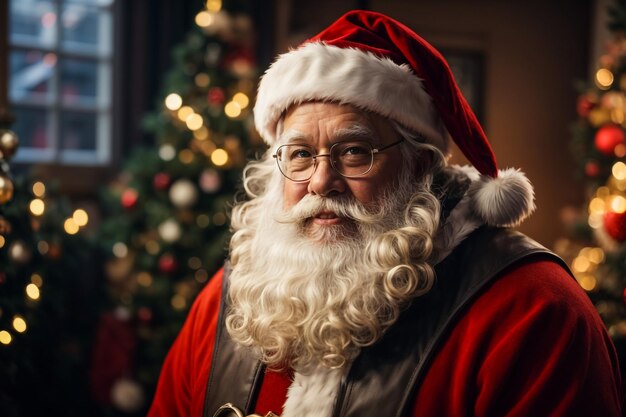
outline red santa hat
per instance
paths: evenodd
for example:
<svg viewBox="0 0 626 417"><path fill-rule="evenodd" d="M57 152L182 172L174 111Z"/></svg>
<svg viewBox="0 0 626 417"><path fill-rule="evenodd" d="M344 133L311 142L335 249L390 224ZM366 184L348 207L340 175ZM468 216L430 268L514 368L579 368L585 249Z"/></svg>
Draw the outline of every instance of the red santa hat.
<svg viewBox="0 0 626 417"><path fill-rule="evenodd" d="M368 11L350 11L320 33L305 42L296 49L279 56L261 79L254 111L256 129L270 146L275 142L277 124L283 113L293 105L308 101L329 101L353 105L392 119L423 136L427 142L446 152L449 135L470 162L481 175L470 190L474 211L488 224L502 226L516 225L534 210L534 193L530 182L520 171L512 169L499 172L494 153L478 120L457 86L449 66L441 54L432 46L406 26L382 14Z"/></svg>

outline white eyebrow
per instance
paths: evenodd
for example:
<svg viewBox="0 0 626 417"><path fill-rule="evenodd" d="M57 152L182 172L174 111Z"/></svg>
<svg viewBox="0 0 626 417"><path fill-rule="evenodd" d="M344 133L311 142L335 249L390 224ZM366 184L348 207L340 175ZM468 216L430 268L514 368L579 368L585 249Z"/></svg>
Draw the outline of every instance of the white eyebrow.
<svg viewBox="0 0 626 417"><path fill-rule="evenodd" d="M357 138L374 142L376 141L376 136L370 127L360 124L353 124L355 125L345 128L341 128L334 132L331 139L333 143L336 142ZM294 142L299 140L304 141L311 141L311 136L294 129L289 129L283 132L282 132L278 139L279 143L284 144Z"/></svg>
<svg viewBox="0 0 626 417"><path fill-rule="evenodd" d="M352 126L347 128L343 128L336 131L333 135L333 142L357 138L360 139L372 141L375 141L376 137L372 129L367 126L360 124L355 124Z"/></svg>
<svg viewBox="0 0 626 417"><path fill-rule="evenodd" d="M307 135L301 132L294 129L290 129L281 133L279 137L277 142L281 144L285 144L300 140L306 141L311 139L310 135Z"/></svg>

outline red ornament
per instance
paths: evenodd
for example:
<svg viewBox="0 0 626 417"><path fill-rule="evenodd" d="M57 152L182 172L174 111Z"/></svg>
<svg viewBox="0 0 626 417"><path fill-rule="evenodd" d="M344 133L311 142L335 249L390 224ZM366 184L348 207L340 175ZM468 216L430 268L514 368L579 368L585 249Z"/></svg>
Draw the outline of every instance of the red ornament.
<svg viewBox="0 0 626 417"><path fill-rule="evenodd" d="M220 105L224 102L225 98L225 95L224 90L218 87L213 87L209 89L207 97L209 104L214 105Z"/></svg>
<svg viewBox="0 0 626 417"><path fill-rule="evenodd" d="M604 214L604 227L606 231L612 238L621 243L626 241L626 212L622 213L608 212Z"/></svg>
<svg viewBox="0 0 626 417"><path fill-rule="evenodd" d="M0 284L4 284L6 281L6 274L4 272L0 272Z"/></svg>
<svg viewBox="0 0 626 417"><path fill-rule="evenodd" d="M587 95L583 95L578 98L577 105L577 112L579 116L584 118L588 117L589 114L591 110L595 107L596 103L590 100L588 96Z"/></svg>
<svg viewBox="0 0 626 417"><path fill-rule="evenodd" d="M121 198L121 202L122 206L126 209L131 209L135 207L137 203L138 199L138 192L134 189L130 188L126 190L122 194Z"/></svg>
<svg viewBox="0 0 626 417"><path fill-rule="evenodd" d="M585 168L585 174L589 177L595 177L599 175L600 171L599 165L595 161L591 161L586 163Z"/></svg>
<svg viewBox="0 0 626 417"><path fill-rule="evenodd" d="M595 147L601 152L606 155L613 155L617 145L624 143L626 136L623 129L619 126L614 124L607 124L599 129L596 133L595 138Z"/></svg>
<svg viewBox="0 0 626 417"><path fill-rule="evenodd" d="M626 305L626 287L623 291L623 301Z"/></svg>
<svg viewBox="0 0 626 417"><path fill-rule="evenodd" d="M178 269L178 263L174 257L170 253L165 253L159 258L158 262L158 266L159 270L163 273L170 274L174 272Z"/></svg>
<svg viewBox="0 0 626 417"><path fill-rule="evenodd" d="M153 181L153 185L155 189L159 191L163 191L167 190L167 189L171 183L171 178L169 174L165 173L158 173L154 176Z"/></svg>

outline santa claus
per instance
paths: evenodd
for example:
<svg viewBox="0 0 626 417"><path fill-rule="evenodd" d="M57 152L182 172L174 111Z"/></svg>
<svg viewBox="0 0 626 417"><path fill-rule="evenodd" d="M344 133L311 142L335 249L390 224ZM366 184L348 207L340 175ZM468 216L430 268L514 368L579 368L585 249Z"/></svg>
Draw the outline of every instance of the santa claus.
<svg viewBox="0 0 626 417"><path fill-rule="evenodd" d="M347 14L296 49L278 57L261 79L255 110L255 125L270 148L260 160L249 163L244 172L244 185L249 199L234 206L229 261L199 296L165 362L149 417L278 415L288 417L379 416L620 416L619 374L614 349L594 308L560 259L532 240L511 230L535 209L532 184L516 169L499 171L487 138L457 86L442 55L407 27L379 13L356 11ZM445 165L449 136L474 166L454 167Z"/></svg>

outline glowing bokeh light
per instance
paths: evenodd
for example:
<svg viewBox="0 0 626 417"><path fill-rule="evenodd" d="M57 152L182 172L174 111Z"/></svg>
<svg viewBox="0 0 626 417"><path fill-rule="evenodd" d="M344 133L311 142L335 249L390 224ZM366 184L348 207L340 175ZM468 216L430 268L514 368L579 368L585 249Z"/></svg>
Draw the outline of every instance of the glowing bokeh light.
<svg viewBox="0 0 626 417"><path fill-rule="evenodd" d="M25 320L20 316L16 315L14 318L12 323L13 327L17 332L22 333L26 331L27 329L27 325Z"/></svg>
<svg viewBox="0 0 626 417"><path fill-rule="evenodd" d="M238 117L241 113L241 107L238 103L234 101L230 101L225 105L224 110L225 114L230 118L234 118Z"/></svg>
<svg viewBox="0 0 626 417"><path fill-rule="evenodd" d="M187 126L190 130L195 130L200 129L203 125L203 120L202 116L196 113L191 113L185 120L185 122Z"/></svg>
<svg viewBox="0 0 626 417"><path fill-rule="evenodd" d="M589 255L589 260L594 263L597 264L604 262L605 256L604 251L600 248L594 248L590 250Z"/></svg>
<svg viewBox="0 0 626 417"><path fill-rule="evenodd" d="M38 300L40 297L40 289L33 283L31 283L26 286L25 290L26 294L30 299L34 300Z"/></svg>
<svg viewBox="0 0 626 417"><path fill-rule="evenodd" d="M624 213L626 210L626 198L625 198L621 196L615 196L611 201L611 210L616 213Z"/></svg>
<svg viewBox="0 0 626 417"><path fill-rule="evenodd" d="M205 4L206 4L206 8L209 12L216 13L220 11L222 7L222 0L207 0Z"/></svg>
<svg viewBox="0 0 626 417"><path fill-rule="evenodd" d="M69 218L65 220L64 225L64 229L67 234L71 235L75 235L79 231L79 227L78 225L73 218Z"/></svg>
<svg viewBox="0 0 626 417"><path fill-rule="evenodd" d="M597 282L597 281L593 275L587 274L585 274L577 278L580 286L586 291L592 291L596 288Z"/></svg>
<svg viewBox="0 0 626 417"><path fill-rule="evenodd" d="M78 209L76 210L75 210L72 216L72 217L78 226L81 227L87 225L88 221L88 215L86 211L82 209Z"/></svg>
<svg viewBox="0 0 626 417"><path fill-rule="evenodd" d="M214 20L214 16L210 13L206 11L200 11L195 17L195 22L199 27L203 27L204 28L208 27L212 24Z"/></svg>
<svg viewBox="0 0 626 417"><path fill-rule="evenodd" d="M574 260L572 264L572 268L577 272L587 272L591 266L589 260L585 257L581 256L577 256Z"/></svg>
<svg viewBox="0 0 626 417"><path fill-rule="evenodd" d="M44 183L39 181L33 184L32 189L34 195L38 197L43 197L45 194L46 188Z"/></svg>
<svg viewBox="0 0 626 417"><path fill-rule="evenodd" d="M591 200L589 204L589 211L592 213L603 213L605 210L605 203L604 199L596 197Z"/></svg>
<svg viewBox="0 0 626 417"><path fill-rule="evenodd" d="M241 92L237 93L233 96L233 101L237 103L238 103L241 108L242 109L246 108L249 104L249 99L247 95Z"/></svg>
<svg viewBox="0 0 626 417"><path fill-rule="evenodd" d="M600 88L604 89L608 89L612 84L614 80L613 73L609 70L604 68L600 68L596 73L595 80L596 78L596 83Z"/></svg>
<svg viewBox="0 0 626 417"><path fill-rule="evenodd" d="M228 154L224 149L218 148L211 153L211 162L217 166L221 166L225 165L228 161L229 157L228 158Z"/></svg>
<svg viewBox="0 0 626 417"><path fill-rule="evenodd" d="M178 118L182 121L186 121L188 117L192 114L194 114L194 112L192 108L188 106L183 106L178 110L177 114Z"/></svg>
<svg viewBox="0 0 626 417"><path fill-rule="evenodd" d="M126 244L122 242L118 242L113 245L112 250L112 251L115 256L119 258L123 258L127 256L128 252L128 248Z"/></svg>
<svg viewBox="0 0 626 417"><path fill-rule="evenodd" d="M12 337L10 333L5 330L1 330L3 331L0 331L0 343L7 345L11 343L12 339Z"/></svg>
<svg viewBox="0 0 626 417"><path fill-rule="evenodd" d="M169 110L174 111L175 111L181 108L183 102L181 96L175 93L170 93L165 99L165 105Z"/></svg>
<svg viewBox="0 0 626 417"><path fill-rule="evenodd" d="M29 208L32 214L36 216L40 216L44 213L45 209L45 205L44 201L38 198L34 199L30 202Z"/></svg>
<svg viewBox="0 0 626 417"><path fill-rule="evenodd" d="M623 180L626 179L626 164L623 164L625 163L620 161L615 163L612 167L612 173L615 178L619 180Z"/></svg>

